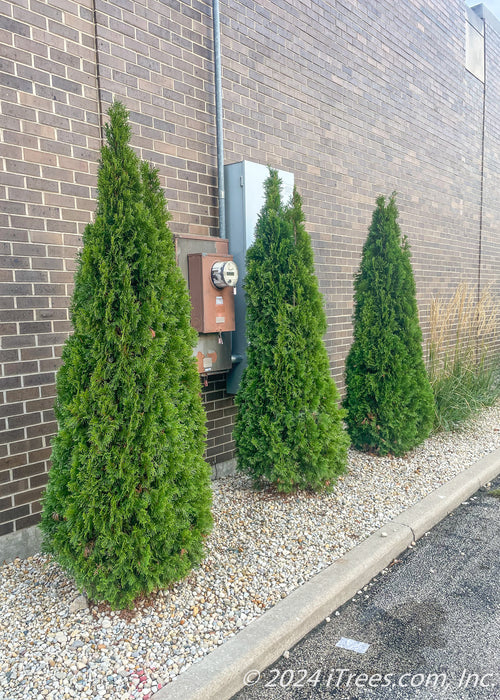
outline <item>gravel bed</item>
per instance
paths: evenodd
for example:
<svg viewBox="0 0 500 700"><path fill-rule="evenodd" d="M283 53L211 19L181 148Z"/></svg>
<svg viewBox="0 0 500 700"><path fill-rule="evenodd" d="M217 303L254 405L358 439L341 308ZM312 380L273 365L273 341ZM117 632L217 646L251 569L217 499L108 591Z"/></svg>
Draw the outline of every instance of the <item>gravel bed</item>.
<svg viewBox="0 0 500 700"><path fill-rule="evenodd" d="M207 542L207 556L202 565L185 580L150 597L132 613L112 613L105 605L87 607L74 584L50 558L39 555L0 566L0 700L45 698L55 700L70 698L150 698L159 688L230 637L389 520L496 448L500 448L500 405L485 412L471 427L461 432L433 437L404 458L376 457L349 451L349 470L330 495L298 494L284 497L268 492L254 492L247 477L231 476L214 482L214 529Z"/></svg>

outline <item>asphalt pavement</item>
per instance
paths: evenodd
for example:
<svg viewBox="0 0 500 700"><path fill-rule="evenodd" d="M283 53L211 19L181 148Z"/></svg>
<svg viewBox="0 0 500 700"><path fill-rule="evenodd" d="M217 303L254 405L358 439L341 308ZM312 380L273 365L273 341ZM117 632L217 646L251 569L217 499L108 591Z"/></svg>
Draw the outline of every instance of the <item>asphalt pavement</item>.
<svg viewBox="0 0 500 700"><path fill-rule="evenodd" d="M417 699L428 700L500 700L500 499L490 492L500 488L500 476L490 486L482 488L432 529L352 598L334 612L274 664L261 673L249 671L245 676L247 686L234 696L233 700L258 700L322 698L349 700L372 698L378 700Z"/></svg>

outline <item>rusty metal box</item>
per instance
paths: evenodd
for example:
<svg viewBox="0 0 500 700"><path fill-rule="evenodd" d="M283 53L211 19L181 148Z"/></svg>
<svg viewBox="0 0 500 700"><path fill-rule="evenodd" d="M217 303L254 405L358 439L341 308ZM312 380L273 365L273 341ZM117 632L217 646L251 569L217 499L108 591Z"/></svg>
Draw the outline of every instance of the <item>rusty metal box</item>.
<svg viewBox="0 0 500 700"><path fill-rule="evenodd" d="M217 262L232 260L232 256L215 253L194 253L188 255L188 277L192 306L191 324L200 333L220 333L235 330L234 299L234 291L232 287L227 287L220 289L216 288L212 282L211 275L212 266Z"/></svg>
<svg viewBox="0 0 500 700"><path fill-rule="evenodd" d="M197 345L194 350L194 354L197 360L198 370L202 375L230 370L232 366L232 333L223 333L221 338L218 333L199 333ZM228 240L204 235L185 233L175 233L174 238L176 253L176 259L184 277L188 282L188 256L199 252L213 255L217 260L228 259Z"/></svg>

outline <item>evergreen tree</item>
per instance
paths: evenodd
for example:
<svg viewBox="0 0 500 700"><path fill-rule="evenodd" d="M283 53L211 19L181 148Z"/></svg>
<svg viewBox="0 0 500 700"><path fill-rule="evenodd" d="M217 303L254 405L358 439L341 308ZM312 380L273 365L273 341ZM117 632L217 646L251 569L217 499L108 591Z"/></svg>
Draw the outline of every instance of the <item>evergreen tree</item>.
<svg viewBox="0 0 500 700"><path fill-rule="evenodd" d="M290 207L282 207L278 171L271 170L265 185L265 203L258 220L255 242L247 252L247 271L245 285L247 307L248 362L237 397L239 409L234 433L239 468L251 475L257 485L266 481L274 483L278 490L285 492L300 488L317 490L331 487L346 465L348 437L342 427L343 412L337 405L338 393L330 374L327 354L322 339L326 329L326 319L315 273L311 243L304 226L301 199L295 189Z"/></svg>
<svg viewBox="0 0 500 700"><path fill-rule="evenodd" d="M379 197L362 255L361 265L354 282L354 340L346 361L346 382L347 388L344 405L348 412L347 425L354 446L360 449L373 450L381 454L401 455L423 441L430 433L433 416L433 397L423 359L421 330L419 324L415 283L411 266L409 245L406 237L402 239L397 219L398 213L394 193L386 204L384 197Z"/></svg>
<svg viewBox="0 0 500 700"><path fill-rule="evenodd" d="M203 557L203 538L211 527L210 469L203 459L205 430L198 375L191 352L197 336L190 326L190 304L186 285L176 264L166 208L156 171L139 162L129 144L130 130L127 111L117 102L109 110L110 121L106 128L107 144L102 149L98 178L98 201L95 221L85 228L70 312L75 333L65 343L62 365L58 373L56 413L60 429L53 443L52 465L42 516L44 547L71 574L92 599L109 601L114 608L130 605L136 597L184 576Z"/></svg>

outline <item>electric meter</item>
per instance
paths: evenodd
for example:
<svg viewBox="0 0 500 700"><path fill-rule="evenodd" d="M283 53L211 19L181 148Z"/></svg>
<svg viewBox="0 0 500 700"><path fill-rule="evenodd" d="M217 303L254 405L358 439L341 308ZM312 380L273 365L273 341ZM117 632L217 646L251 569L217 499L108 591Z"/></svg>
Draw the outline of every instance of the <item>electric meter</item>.
<svg viewBox="0 0 500 700"><path fill-rule="evenodd" d="M213 285L217 288L222 289L226 287L231 287L235 288L238 281L238 269L235 263L231 260L227 260L225 261L218 261L213 264L211 270L211 278Z"/></svg>

